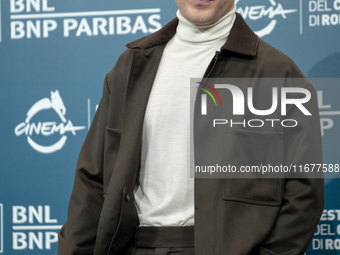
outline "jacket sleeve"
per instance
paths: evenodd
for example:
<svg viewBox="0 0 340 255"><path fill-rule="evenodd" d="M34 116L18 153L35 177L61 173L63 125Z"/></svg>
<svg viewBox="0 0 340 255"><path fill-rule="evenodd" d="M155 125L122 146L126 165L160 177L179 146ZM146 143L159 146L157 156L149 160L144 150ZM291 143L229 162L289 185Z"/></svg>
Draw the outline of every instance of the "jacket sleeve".
<svg viewBox="0 0 340 255"><path fill-rule="evenodd" d="M76 168L74 184L69 204L67 220L59 233L59 239L58 254L63 255L78 255L93 254L98 224L103 202L103 156L104 150L105 130L107 119L109 99L109 92L107 79L107 75L104 82L103 95L86 138L80 152Z"/></svg>
<svg viewBox="0 0 340 255"><path fill-rule="evenodd" d="M279 255L287 254L291 255L304 254L312 238L322 212L324 204L324 182L321 168L319 173L309 173L301 173L298 177L293 175L285 179L283 201L275 224L267 241L262 245L260 255ZM287 111L287 119L294 119L298 121L298 125L294 128L286 128L284 132L285 160L286 165L294 165L298 168L299 165L322 164L321 136L320 125L320 121L315 91L311 84L306 88L310 91L312 96L310 101L304 105L312 114L312 116L306 116L296 107L292 105Z"/></svg>

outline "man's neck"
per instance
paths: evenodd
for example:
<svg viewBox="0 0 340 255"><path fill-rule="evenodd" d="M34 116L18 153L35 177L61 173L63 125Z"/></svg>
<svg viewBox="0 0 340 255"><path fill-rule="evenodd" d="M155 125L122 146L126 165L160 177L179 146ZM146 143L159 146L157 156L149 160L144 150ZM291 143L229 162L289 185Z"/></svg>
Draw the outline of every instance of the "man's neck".
<svg viewBox="0 0 340 255"><path fill-rule="evenodd" d="M198 26L192 23L186 19L182 16L179 10L177 11L177 15L179 22L177 29L176 34L177 39L182 43L190 45L213 45L220 44L226 41L231 29L235 19L236 7L234 9L222 17L214 23L210 25Z"/></svg>

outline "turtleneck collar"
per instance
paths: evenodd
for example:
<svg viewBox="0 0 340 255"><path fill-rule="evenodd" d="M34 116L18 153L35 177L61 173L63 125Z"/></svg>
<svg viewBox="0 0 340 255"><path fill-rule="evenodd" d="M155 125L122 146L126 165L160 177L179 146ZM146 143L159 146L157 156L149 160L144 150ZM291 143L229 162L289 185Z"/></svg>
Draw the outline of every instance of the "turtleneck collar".
<svg viewBox="0 0 340 255"><path fill-rule="evenodd" d="M235 13L237 8L235 6L234 9L214 23L210 25L198 26L190 22L182 16L178 9L177 14L179 21L176 32L176 39L179 43L187 45L195 45L199 46L208 45L223 45L227 39L236 17Z"/></svg>

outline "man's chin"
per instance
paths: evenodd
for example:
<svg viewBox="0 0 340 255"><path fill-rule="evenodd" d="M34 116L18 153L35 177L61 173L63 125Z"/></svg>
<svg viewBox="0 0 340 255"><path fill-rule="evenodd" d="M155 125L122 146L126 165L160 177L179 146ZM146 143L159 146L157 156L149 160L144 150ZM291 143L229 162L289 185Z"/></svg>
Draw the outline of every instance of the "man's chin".
<svg viewBox="0 0 340 255"><path fill-rule="evenodd" d="M192 15L189 19L187 18L190 22L198 26L210 25L210 24L214 23L214 17L212 17L206 12L201 12L201 14L198 10L197 15Z"/></svg>

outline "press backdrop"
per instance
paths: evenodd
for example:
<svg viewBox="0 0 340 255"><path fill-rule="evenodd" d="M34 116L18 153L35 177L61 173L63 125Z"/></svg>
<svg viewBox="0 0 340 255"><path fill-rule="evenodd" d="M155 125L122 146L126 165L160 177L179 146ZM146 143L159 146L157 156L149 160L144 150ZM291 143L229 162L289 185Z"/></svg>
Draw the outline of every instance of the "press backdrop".
<svg viewBox="0 0 340 255"><path fill-rule="evenodd" d="M73 182L75 165L79 151L100 100L104 76L112 67L127 43L157 30L174 18L177 8L174 1L143 0L118 1L98 0L0 0L0 94L1 114L0 131L1 137L0 156L1 160L0 185L0 254L57 254L57 232L66 219L67 206ZM340 62L340 0L241 0L236 2L239 11L253 30L265 40L291 57L308 77L338 78ZM325 210L307 254L340 254L340 199L339 179L326 179L325 183L326 201ZM316 85L322 124L324 160L326 164L339 164L340 99L340 86L333 85Z"/></svg>

